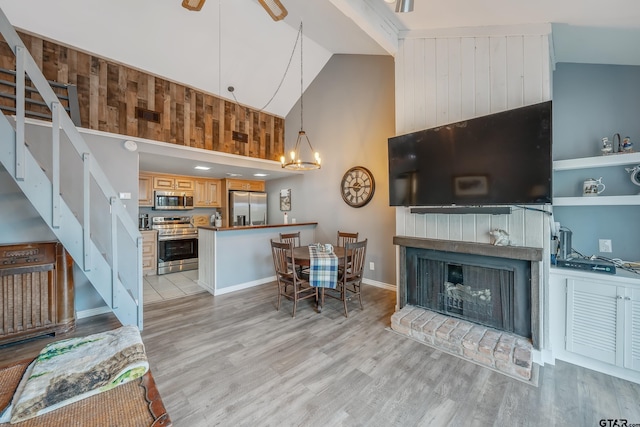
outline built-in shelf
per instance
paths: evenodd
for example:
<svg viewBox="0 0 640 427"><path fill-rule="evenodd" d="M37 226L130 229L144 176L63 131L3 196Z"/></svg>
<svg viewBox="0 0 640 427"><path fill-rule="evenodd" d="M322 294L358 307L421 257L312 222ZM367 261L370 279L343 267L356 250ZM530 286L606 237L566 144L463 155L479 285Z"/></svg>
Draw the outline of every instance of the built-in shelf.
<svg viewBox="0 0 640 427"><path fill-rule="evenodd" d="M611 206L640 205L640 195L624 195L622 196L605 196L583 197L553 197L553 206Z"/></svg>
<svg viewBox="0 0 640 427"><path fill-rule="evenodd" d="M600 156L553 161L553 171L559 171L592 168L616 166L634 164L640 164L640 152L633 152L635 153L618 154L604 155Z"/></svg>

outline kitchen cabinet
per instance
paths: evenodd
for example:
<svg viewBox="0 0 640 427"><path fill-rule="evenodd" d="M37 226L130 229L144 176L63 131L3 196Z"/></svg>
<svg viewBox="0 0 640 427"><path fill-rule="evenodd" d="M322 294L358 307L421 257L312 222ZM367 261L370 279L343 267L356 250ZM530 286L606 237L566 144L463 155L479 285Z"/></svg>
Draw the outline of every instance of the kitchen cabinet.
<svg viewBox="0 0 640 427"><path fill-rule="evenodd" d="M194 182L194 207L221 207L221 180L203 179L196 179Z"/></svg>
<svg viewBox="0 0 640 427"><path fill-rule="evenodd" d="M189 177L180 176L164 175L153 175L153 190L171 190L194 191L194 182L193 178Z"/></svg>
<svg viewBox="0 0 640 427"><path fill-rule="evenodd" d="M624 304L625 308L624 313L625 335L624 340L625 344L624 351L624 367L636 371L640 372L640 288L627 288L625 291Z"/></svg>
<svg viewBox="0 0 640 427"><path fill-rule="evenodd" d="M226 184L227 190L261 191L265 191L265 181L248 180L230 179L226 179Z"/></svg>
<svg viewBox="0 0 640 427"><path fill-rule="evenodd" d="M143 275L157 275L157 230L149 230L147 231L141 231L143 240L142 245L142 265Z"/></svg>
<svg viewBox="0 0 640 427"><path fill-rule="evenodd" d="M566 350L573 353L623 368L640 371L640 285L622 282L616 283L609 280L605 276L601 278L570 277L566 278Z"/></svg>
<svg viewBox="0 0 640 427"><path fill-rule="evenodd" d="M153 207L153 179L152 175L144 173L139 173L139 186L138 203L140 207Z"/></svg>

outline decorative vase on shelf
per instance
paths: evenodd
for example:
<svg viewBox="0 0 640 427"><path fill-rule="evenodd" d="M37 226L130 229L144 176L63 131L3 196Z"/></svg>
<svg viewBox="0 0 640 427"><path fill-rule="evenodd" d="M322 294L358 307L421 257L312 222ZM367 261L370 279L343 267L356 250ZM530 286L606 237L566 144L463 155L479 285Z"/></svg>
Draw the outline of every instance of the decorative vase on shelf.
<svg viewBox="0 0 640 427"><path fill-rule="evenodd" d="M601 150L604 155L609 154L613 152L613 146L612 142L607 138L609 137L603 137L601 140Z"/></svg>

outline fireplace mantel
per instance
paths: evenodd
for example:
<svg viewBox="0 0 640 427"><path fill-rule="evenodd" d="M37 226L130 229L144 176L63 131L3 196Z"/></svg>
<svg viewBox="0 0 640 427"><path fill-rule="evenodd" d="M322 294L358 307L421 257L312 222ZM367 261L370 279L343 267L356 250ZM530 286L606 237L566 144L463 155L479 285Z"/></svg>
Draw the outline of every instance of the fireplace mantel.
<svg viewBox="0 0 640 427"><path fill-rule="evenodd" d="M538 248L511 246L499 246L483 243L468 242L403 236L394 236L393 241L394 245L424 249L431 249L440 251L479 255L530 261L534 262L542 260L542 249Z"/></svg>

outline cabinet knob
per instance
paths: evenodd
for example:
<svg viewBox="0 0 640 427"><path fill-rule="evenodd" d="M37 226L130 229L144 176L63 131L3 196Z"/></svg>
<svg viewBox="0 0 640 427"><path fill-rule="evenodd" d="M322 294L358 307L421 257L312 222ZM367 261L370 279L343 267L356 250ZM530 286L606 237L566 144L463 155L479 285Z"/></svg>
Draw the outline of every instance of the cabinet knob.
<svg viewBox="0 0 640 427"><path fill-rule="evenodd" d="M627 296L626 298L625 296L625 300L631 300L631 298Z"/></svg>
<svg viewBox="0 0 640 427"><path fill-rule="evenodd" d="M619 295L615 298L619 299L623 299L623 297Z"/></svg>

